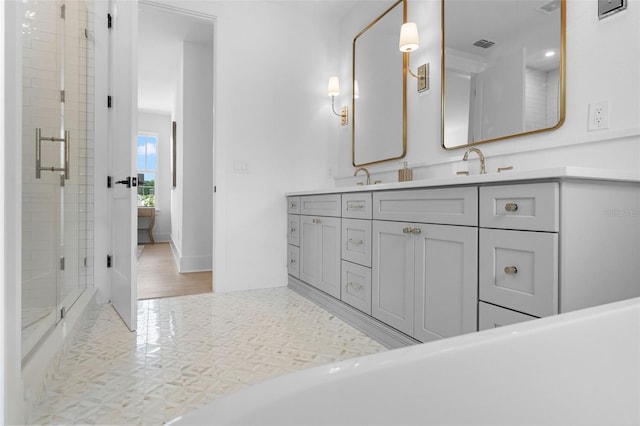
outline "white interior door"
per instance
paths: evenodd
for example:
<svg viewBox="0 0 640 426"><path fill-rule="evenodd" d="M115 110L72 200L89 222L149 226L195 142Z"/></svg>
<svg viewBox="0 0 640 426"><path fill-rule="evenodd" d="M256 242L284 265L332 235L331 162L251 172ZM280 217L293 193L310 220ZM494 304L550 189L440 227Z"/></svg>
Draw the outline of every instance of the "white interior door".
<svg viewBox="0 0 640 426"><path fill-rule="evenodd" d="M110 190L110 245L112 258L110 272L110 294L112 304L131 331L135 330L137 325L137 284L135 250L137 234L135 220L136 199L135 172L135 156L137 120L137 26L138 4L137 0L112 0L111 5L112 27L110 31L110 90L111 102L109 130L110 134L110 176L112 176L112 186Z"/></svg>

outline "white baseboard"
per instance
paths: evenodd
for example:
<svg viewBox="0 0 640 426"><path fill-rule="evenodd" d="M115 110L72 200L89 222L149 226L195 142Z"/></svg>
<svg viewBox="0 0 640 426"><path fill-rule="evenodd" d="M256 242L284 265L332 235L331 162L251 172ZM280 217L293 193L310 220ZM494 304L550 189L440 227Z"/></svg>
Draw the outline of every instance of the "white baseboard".
<svg viewBox="0 0 640 426"><path fill-rule="evenodd" d="M170 241L170 245L179 274L180 273L201 272L212 271L212 256L211 254L200 256L184 256L180 253L172 238Z"/></svg>

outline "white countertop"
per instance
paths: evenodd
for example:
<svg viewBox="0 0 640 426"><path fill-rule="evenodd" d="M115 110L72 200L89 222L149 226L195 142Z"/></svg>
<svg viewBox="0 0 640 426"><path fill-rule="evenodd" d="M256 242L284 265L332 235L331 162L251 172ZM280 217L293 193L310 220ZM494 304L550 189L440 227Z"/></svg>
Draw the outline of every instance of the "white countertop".
<svg viewBox="0 0 640 426"><path fill-rule="evenodd" d="M457 176L443 177L405 182L382 183L374 185L327 188L315 190L290 192L284 195L288 196L358 192L373 191L451 186L485 184L537 180L560 179L558 180L575 179L631 182L640 183L640 173L631 173L612 170L573 167L554 167L556 168L516 171L508 171L500 173L491 173L480 175Z"/></svg>

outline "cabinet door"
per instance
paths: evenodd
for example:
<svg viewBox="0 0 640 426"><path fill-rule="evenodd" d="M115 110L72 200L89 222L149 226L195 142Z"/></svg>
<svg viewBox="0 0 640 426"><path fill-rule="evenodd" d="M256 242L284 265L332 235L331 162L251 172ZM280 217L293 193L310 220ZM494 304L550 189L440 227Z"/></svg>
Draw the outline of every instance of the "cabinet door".
<svg viewBox="0 0 640 426"><path fill-rule="evenodd" d="M342 218L366 219L370 220L372 217L372 194L368 192L366 193L350 193L342 194Z"/></svg>
<svg viewBox="0 0 640 426"><path fill-rule="evenodd" d="M293 215L289 214L288 217L288 243L299 247L299 237L300 219L300 215Z"/></svg>
<svg viewBox="0 0 640 426"><path fill-rule="evenodd" d="M346 261L342 261L342 279L341 300L369 315L371 314L371 269L369 268Z"/></svg>
<svg viewBox="0 0 640 426"><path fill-rule="evenodd" d="M288 274L294 277L299 278L299 247L291 245L288 245L288 262L287 266L288 270Z"/></svg>
<svg viewBox="0 0 640 426"><path fill-rule="evenodd" d="M413 335L414 315L414 239L412 234L405 231L411 228L411 224L383 221L373 221L372 244L372 316L393 327L409 335Z"/></svg>
<svg viewBox="0 0 640 426"><path fill-rule="evenodd" d="M480 299L504 307L520 312L538 317L553 315L558 313L558 243L557 234L552 233L480 229L479 282Z"/></svg>
<svg viewBox="0 0 640 426"><path fill-rule="evenodd" d="M300 255L300 279L337 298L340 298L340 243L341 227L339 218L325 217L301 216Z"/></svg>
<svg viewBox="0 0 640 426"><path fill-rule="evenodd" d="M289 214L300 214L300 197L298 196L290 196L292 197L287 197L287 210Z"/></svg>
<svg viewBox="0 0 640 426"><path fill-rule="evenodd" d="M342 218L342 259L368 267L371 267L371 221L367 220L351 219Z"/></svg>
<svg viewBox="0 0 640 426"><path fill-rule="evenodd" d="M414 337L424 342L446 337L450 337L467 333L477 331L477 260L478 232L477 228L441 225L428 225L418 224L413 226L415 239L415 322Z"/></svg>

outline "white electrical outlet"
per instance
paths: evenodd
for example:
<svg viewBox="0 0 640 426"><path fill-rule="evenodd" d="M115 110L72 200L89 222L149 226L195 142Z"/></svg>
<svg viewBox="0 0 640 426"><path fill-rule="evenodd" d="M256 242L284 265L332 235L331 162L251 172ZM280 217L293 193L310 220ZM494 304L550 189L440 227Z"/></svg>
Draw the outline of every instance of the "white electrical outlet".
<svg viewBox="0 0 640 426"><path fill-rule="evenodd" d="M602 101L589 104L589 109L588 130L593 131L607 129L609 128L609 101Z"/></svg>

